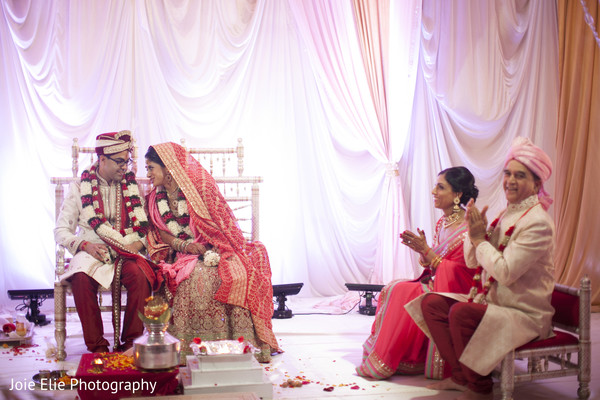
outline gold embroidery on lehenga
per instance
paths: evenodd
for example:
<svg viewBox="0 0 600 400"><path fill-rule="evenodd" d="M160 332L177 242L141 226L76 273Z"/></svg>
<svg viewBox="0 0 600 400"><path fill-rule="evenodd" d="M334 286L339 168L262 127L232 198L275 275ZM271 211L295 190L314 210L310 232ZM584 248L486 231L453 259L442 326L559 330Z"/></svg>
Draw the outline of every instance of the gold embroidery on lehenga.
<svg viewBox="0 0 600 400"><path fill-rule="evenodd" d="M169 329L170 333L182 341L182 353L183 357L193 353L189 347L195 337L199 337L204 341L227 339L235 339L242 336L260 350L263 344L256 335L250 312L242 307L223 303L214 299L213 295L221 282L218 273L218 269L204 266L201 262L198 262L192 274L177 287L177 295L173 300L173 322Z"/></svg>

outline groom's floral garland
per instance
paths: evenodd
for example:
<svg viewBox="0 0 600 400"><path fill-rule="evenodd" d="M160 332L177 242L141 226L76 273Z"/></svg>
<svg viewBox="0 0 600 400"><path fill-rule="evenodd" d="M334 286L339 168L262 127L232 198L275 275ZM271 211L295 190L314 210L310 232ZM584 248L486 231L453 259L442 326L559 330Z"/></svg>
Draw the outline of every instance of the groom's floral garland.
<svg viewBox="0 0 600 400"><path fill-rule="evenodd" d="M185 241L193 238L193 234L189 226L190 217L186 199L182 191L178 189L177 200L177 210L180 217L176 217L169 207L167 193L163 187L161 190L157 190L157 194L156 201L159 212L164 222L175 237Z"/></svg>
<svg viewBox="0 0 600 400"><path fill-rule="evenodd" d="M110 239L122 245L130 244L140 240L145 236L148 228L148 220L142 206L138 186L133 172L127 172L120 183L123 195L129 223L127 227L117 231L106 219L100 198L100 190L98 186L97 162L90 169L83 172L81 178L81 186L82 214L84 219L99 236L105 238Z"/></svg>
<svg viewBox="0 0 600 400"><path fill-rule="evenodd" d="M469 293L468 302L473 302L478 292L477 286L481 279L483 268L482 266L478 266L472 282L472 286ZM515 229L516 222L507 229L501 242L498 247L498 252L503 253ZM484 301L493 283L496 281L494 277L490 275L483 286L483 294L479 301ZM489 228L484 238L489 241L492 233L500 221L500 216L491 223ZM541 203L536 203L522 214L517 221L517 222L527 214L532 208Z"/></svg>

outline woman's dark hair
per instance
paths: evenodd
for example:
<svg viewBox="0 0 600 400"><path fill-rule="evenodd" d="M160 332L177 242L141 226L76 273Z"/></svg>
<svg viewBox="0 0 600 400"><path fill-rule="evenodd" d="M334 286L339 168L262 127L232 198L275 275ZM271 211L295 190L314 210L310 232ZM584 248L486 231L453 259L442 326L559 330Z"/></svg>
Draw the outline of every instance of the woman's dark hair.
<svg viewBox="0 0 600 400"><path fill-rule="evenodd" d="M475 179L471 172L466 167L460 166L458 167L454 167L448 168L440 172L438 176L444 175L445 180L449 183L454 192L463 192L460 200L460 204L466 205L470 199L477 199L479 191L475 184Z"/></svg>
<svg viewBox="0 0 600 400"><path fill-rule="evenodd" d="M154 148L150 145L145 155L145 158L152 162L159 164L161 167L165 167L165 165Z"/></svg>

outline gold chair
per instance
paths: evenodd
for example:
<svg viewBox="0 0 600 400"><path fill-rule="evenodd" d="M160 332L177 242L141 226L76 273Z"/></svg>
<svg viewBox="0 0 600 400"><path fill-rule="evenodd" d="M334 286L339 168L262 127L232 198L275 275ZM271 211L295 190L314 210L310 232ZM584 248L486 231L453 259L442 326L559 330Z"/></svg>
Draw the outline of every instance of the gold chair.
<svg viewBox="0 0 600 400"><path fill-rule="evenodd" d="M557 284L552 295L552 304L555 309L555 313L552 321L555 334L552 338L528 343L514 350L505 356L499 368L491 374L500 381L502 400L513 400L514 383L567 376L576 375L579 383L578 394L579 399L588 399L590 395L589 385L591 377L591 353L590 330L591 306L590 299L591 285L588 276L581 279L579 289ZM516 371L515 360L527 359L527 371ZM577 361L571 361L572 353L577 355Z"/></svg>
<svg viewBox="0 0 600 400"><path fill-rule="evenodd" d="M241 138L238 138L236 147L230 148L187 148L185 139L181 139L181 145L205 167L214 178L226 200L232 209L241 229L248 241L259 241L260 226L259 221L259 184L263 182L263 178L259 176L244 176L244 147Z"/></svg>

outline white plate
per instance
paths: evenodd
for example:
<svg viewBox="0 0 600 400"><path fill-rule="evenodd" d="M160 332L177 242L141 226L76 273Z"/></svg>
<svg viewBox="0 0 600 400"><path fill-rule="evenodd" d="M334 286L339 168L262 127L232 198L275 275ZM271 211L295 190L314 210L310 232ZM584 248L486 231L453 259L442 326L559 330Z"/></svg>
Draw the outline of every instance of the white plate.
<svg viewBox="0 0 600 400"><path fill-rule="evenodd" d="M20 336L14 331L7 335L0 331L0 343L19 342L23 342L27 341L32 338L33 334L33 330L34 324L28 321L27 320L28 327L27 332L25 336Z"/></svg>

